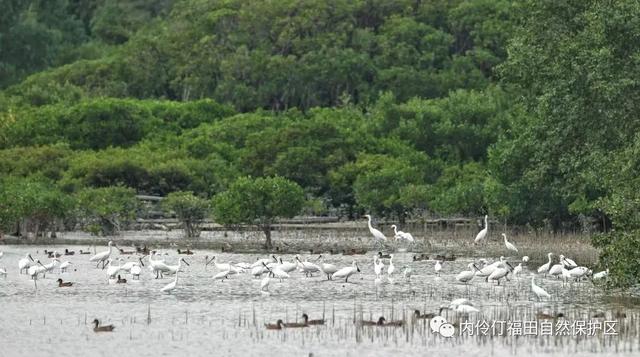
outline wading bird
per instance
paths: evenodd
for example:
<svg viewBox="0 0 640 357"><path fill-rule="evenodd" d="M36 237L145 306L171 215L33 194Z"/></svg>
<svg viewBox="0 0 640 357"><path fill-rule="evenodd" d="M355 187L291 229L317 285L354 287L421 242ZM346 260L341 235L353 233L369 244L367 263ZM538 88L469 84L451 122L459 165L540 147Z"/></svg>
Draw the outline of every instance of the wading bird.
<svg viewBox="0 0 640 357"><path fill-rule="evenodd" d="M479 270L475 264L476 263L471 263L466 266L470 269L460 272L455 278L456 280L463 283L468 284L473 278L476 274L477 271Z"/></svg>
<svg viewBox="0 0 640 357"><path fill-rule="evenodd" d="M485 215L484 222L485 222L485 226L476 236L474 240L474 243L479 243L484 240L485 240L488 234L488 215Z"/></svg>
<svg viewBox="0 0 640 357"><path fill-rule="evenodd" d="M170 283L165 286L161 289L161 292L165 292L169 293L175 289L177 284L178 278L178 272L176 272L175 275L174 280Z"/></svg>
<svg viewBox="0 0 640 357"><path fill-rule="evenodd" d="M548 262L539 267L537 271L538 273L542 273L546 275L546 274L549 270L551 266L551 256L553 255L552 253L548 253Z"/></svg>
<svg viewBox="0 0 640 357"><path fill-rule="evenodd" d="M532 290L539 300L541 300L542 297L550 298L551 297L543 288L536 285L535 282L535 276L532 276L531 283Z"/></svg>
<svg viewBox="0 0 640 357"><path fill-rule="evenodd" d="M515 245L509 242L508 243L507 237L505 233L502 233L502 235L504 239L504 243L507 249L516 252L518 252L518 250L515 246Z"/></svg>
<svg viewBox="0 0 640 357"><path fill-rule="evenodd" d="M319 266L322 272L322 273L326 275L328 280L332 280L331 279L332 274L336 272L338 270L337 266L333 264L325 263L322 255L319 256L320 264Z"/></svg>
<svg viewBox="0 0 640 357"><path fill-rule="evenodd" d="M379 230L372 227L372 218L369 214L364 216L368 219L368 227L370 232L374 237L376 243L383 245L387 240L386 236Z"/></svg>
<svg viewBox="0 0 640 357"><path fill-rule="evenodd" d="M110 241L108 243L108 250L96 254L89 259L90 262L97 262L96 269L101 262L102 266L103 270L106 265L107 261L110 257L112 252L112 245L116 247L118 246L112 243L114 242Z"/></svg>
<svg viewBox="0 0 640 357"><path fill-rule="evenodd" d="M20 274L22 274L22 270L25 270L25 274L29 268L33 265L35 264L35 262L33 258L32 258L30 254L26 254L25 257L19 260L18 265Z"/></svg>
<svg viewBox="0 0 640 357"><path fill-rule="evenodd" d="M346 267L342 268L336 272L332 275L332 279L339 278L337 279L345 278L345 282L348 282L349 277L357 272L361 272L358 266L356 261L354 260L351 267Z"/></svg>
<svg viewBox="0 0 640 357"><path fill-rule="evenodd" d="M414 238L410 233L397 230L397 226L395 224L390 227L394 229L394 236L395 240L399 240L404 239L412 243L414 242Z"/></svg>

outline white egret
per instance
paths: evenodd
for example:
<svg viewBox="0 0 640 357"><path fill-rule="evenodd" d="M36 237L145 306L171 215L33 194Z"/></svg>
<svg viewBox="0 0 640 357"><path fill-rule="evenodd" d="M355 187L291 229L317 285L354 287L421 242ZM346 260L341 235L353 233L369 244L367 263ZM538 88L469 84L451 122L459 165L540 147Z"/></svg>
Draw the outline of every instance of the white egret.
<svg viewBox="0 0 640 357"><path fill-rule="evenodd" d="M102 266L103 270L106 265L107 260L110 258L112 251L112 245L116 247L118 246L112 243L114 242L110 241L108 243L108 250L96 254L89 259L90 262L97 262L96 269L101 262Z"/></svg>
<svg viewBox="0 0 640 357"><path fill-rule="evenodd" d="M261 293L265 293L268 294L269 292L270 277L268 276L267 276L261 280L260 289Z"/></svg>
<svg viewBox="0 0 640 357"><path fill-rule="evenodd" d="M169 293L175 289L177 284L178 278L178 272L176 272L175 276L173 281L168 284L161 289L161 292L165 292Z"/></svg>
<svg viewBox="0 0 640 357"><path fill-rule="evenodd" d="M135 280L139 280L140 275L142 271L142 269L140 265L135 265L131 267L130 272L132 276Z"/></svg>
<svg viewBox="0 0 640 357"><path fill-rule="evenodd" d="M319 256L320 261L320 265L319 266L322 272L322 273L326 275L328 280L331 280L331 275L337 271L338 270L337 266L333 264L325 263L322 255Z"/></svg>
<svg viewBox="0 0 640 357"><path fill-rule="evenodd" d="M45 270L43 273L43 275L49 272L52 272L54 269L59 263L59 259L55 258L51 260L51 262L42 266L46 269Z"/></svg>
<svg viewBox="0 0 640 357"><path fill-rule="evenodd" d="M529 256L523 256L522 258L522 262L526 262L525 263L529 261Z"/></svg>
<svg viewBox="0 0 640 357"><path fill-rule="evenodd" d="M500 259L490 264L486 264L486 260L485 263L486 265L482 268L476 272L476 275L480 277L487 277L492 273L502 264L502 259L503 261L504 257L500 257Z"/></svg>
<svg viewBox="0 0 640 357"><path fill-rule="evenodd" d="M484 222L485 220L485 226L476 236L474 240L474 243L478 243L482 241L487 237L488 233L488 215L485 215Z"/></svg>
<svg viewBox="0 0 640 357"><path fill-rule="evenodd" d="M397 226L395 224L390 227L394 229L394 236L395 240L405 239L406 240L412 243L415 241L413 236L410 233L397 230Z"/></svg>
<svg viewBox="0 0 640 357"><path fill-rule="evenodd" d="M544 273L546 276L546 274L549 270L551 266L551 256L553 255L552 253L548 253L548 262L539 267L537 271L539 273Z"/></svg>
<svg viewBox="0 0 640 357"><path fill-rule="evenodd" d="M504 243L507 249L510 250L515 251L513 252L518 252L518 250L515 246L515 245L509 242L508 243L507 237L505 233L502 233L502 235L504 239Z"/></svg>
<svg viewBox="0 0 640 357"><path fill-rule="evenodd" d="M560 258L560 262L557 264L551 266L548 272L549 275L557 278L558 276L562 275L562 272L564 268L564 264L562 262L564 257L565 256L561 255L558 257Z"/></svg>
<svg viewBox="0 0 640 357"><path fill-rule="evenodd" d="M35 264L35 262L33 258L32 258L30 254L26 254L25 257L19 260L18 264L20 275L22 272L22 270L25 270L25 274L29 268L33 265Z"/></svg>
<svg viewBox="0 0 640 357"><path fill-rule="evenodd" d="M373 218L369 215L365 215L365 216L368 220L368 227L370 232L374 237L374 238L377 243L384 244L387 240L386 236L380 231L377 229L373 228L371 223L372 219Z"/></svg>
<svg viewBox="0 0 640 357"><path fill-rule="evenodd" d="M520 263L515 267L514 268L512 274L517 277L522 271L522 263Z"/></svg>
<svg viewBox="0 0 640 357"><path fill-rule="evenodd" d="M339 278L345 278L345 282L348 282L349 277L357 272L361 272L358 266L356 261L354 260L351 267L345 267L340 269L332 275L332 279Z"/></svg>
<svg viewBox="0 0 640 357"><path fill-rule="evenodd" d="M413 274L413 270L409 267L408 266L404 266L403 275L408 282L410 282L410 279Z"/></svg>
<svg viewBox="0 0 640 357"><path fill-rule="evenodd" d="M445 261L443 260L441 261L436 261L434 268L436 275L439 276L440 272L442 269L442 263Z"/></svg>
<svg viewBox="0 0 640 357"><path fill-rule="evenodd" d="M390 257L389 266L387 270L387 275L389 282L393 282L391 278L391 277L395 270L395 267L393 263L393 254L390 254Z"/></svg>
<svg viewBox="0 0 640 357"><path fill-rule="evenodd" d="M533 275L531 280L531 284L532 290L539 300L543 297L551 298L549 297L551 297L543 288L536 285L535 282L535 275Z"/></svg>
<svg viewBox="0 0 640 357"><path fill-rule="evenodd" d="M110 279L114 279L115 277L121 269L123 260L122 258L118 258L119 263L118 267L113 265L113 259L108 259L109 263L107 267L107 277Z"/></svg>
<svg viewBox="0 0 640 357"><path fill-rule="evenodd" d="M472 280L475 275L476 271L480 270L476 266L473 262L469 264L468 265L469 270L466 270L459 273L455 278L458 281L466 284Z"/></svg>
<svg viewBox="0 0 640 357"><path fill-rule="evenodd" d="M384 266L383 262L379 259L377 255L374 255L374 271L376 275L376 277L380 278L383 272ZM379 261L379 265L378 263Z"/></svg>

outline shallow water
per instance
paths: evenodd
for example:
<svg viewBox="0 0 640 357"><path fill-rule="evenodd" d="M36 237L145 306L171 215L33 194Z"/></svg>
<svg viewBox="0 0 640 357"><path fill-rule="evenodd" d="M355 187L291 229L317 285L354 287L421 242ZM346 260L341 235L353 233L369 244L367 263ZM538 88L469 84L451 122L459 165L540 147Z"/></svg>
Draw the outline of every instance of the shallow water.
<svg viewBox="0 0 640 357"><path fill-rule="evenodd" d="M393 284L385 279L380 289L376 292L371 254L366 256L325 255L327 261L340 267L350 265L355 258L363 272L345 281L329 281L319 275L307 279L301 272L293 272L290 279L280 282L272 278L269 296L259 293L260 281L247 273L233 276L223 282L211 279L217 271L213 265L205 266L205 255L215 255L220 262L252 262L265 256L198 251L192 256L180 255L190 263L179 276L177 289L170 294L159 292L162 287L174 279L170 276L158 280L146 267L139 281L133 281L127 274L128 284L109 284L105 272L88 262L90 255L62 256L61 261L70 260L73 264L68 273L52 273L34 283L25 275L18 274L18 260L28 252L45 264L49 262L41 246L0 246L4 253L0 265L9 272L6 278L0 277L0 333L2 344L0 355L47 356L54 350L56 355L114 355L161 356L250 355L265 354L331 356L373 356L463 352L467 355L522 356L579 354L584 355L638 355L640 347L640 313L637 295L621 299L610 297L590 282L565 284L554 279L539 277L535 281L552 295L550 301L538 302L531 291L529 270L525 269L521 277L497 286L476 277L468 286L456 282L454 278L472 260L464 259L444 263L440 276L434 275L434 261L411 262L412 254L398 253L394 259L396 270ZM434 312L454 298L470 298L482 312L463 316L451 311L442 312L449 322L539 321L536 312L562 312L565 317L557 321L615 321L616 336L597 333L593 336L517 336L513 334L478 336L460 335L460 326L450 339L430 331L427 321L412 319L413 309ZM303 311L313 319L324 318L326 325L278 331L265 330L264 323L274 323L277 319L300 322ZM383 315L389 320L405 320L404 327L358 327L353 320L374 320ZM91 323L94 318L117 327L113 333L94 334ZM414 274L408 282L401 275L403 265L411 266ZM71 288L57 288L58 277L75 283ZM178 254L168 250L167 262L177 264ZM605 312L605 318L593 319L595 312ZM283 255L285 261L294 261L294 255ZM67 247L76 251L87 247ZM125 261L136 258L122 255ZM519 256L510 260L517 263Z"/></svg>

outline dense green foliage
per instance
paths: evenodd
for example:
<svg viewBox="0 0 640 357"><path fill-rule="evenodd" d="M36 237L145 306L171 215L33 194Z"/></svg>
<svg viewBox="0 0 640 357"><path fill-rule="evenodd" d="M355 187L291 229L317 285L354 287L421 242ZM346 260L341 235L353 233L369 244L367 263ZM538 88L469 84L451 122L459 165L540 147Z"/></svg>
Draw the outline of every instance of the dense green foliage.
<svg viewBox="0 0 640 357"><path fill-rule="evenodd" d="M79 219L82 227L96 235L100 234L105 235L109 235L118 233L124 225L135 218L138 205L134 190L127 188L113 186L115 187L95 188L87 188L80 191L75 195L75 199L77 207L76 217Z"/></svg>
<svg viewBox="0 0 640 357"><path fill-rule="evenodd" d="M164 208L174 213L181 222L186 237L191 238L199 237L200 233L200 226L209 213L210 208L209 201L200 197L195 196L192 192L186 192L179 191L168 194L162 202Z"/></svg>
<svg viewBox="0 0 640 357"><path fill-rule="evenodd" d="M246 224L255 225L264 232L266 238L265 246L268 250L272 247L271 234L271 227L277 218L290 218L299 213L303 206L304 196L302 188L295 183L282 177L274 177L256 178L246 177L240 178L231 185L228 190L215 196L213 200L214 215L217 221L224 225Z"/></svg>
<svg viewBox="0 0 640 357"><path fill-rule="evenodd" d="M610 268L618 286L638 282L637 257L639 227L635 156L639 119L640 5L634 2L501 0L401 0L259 1L151 0L32 1L0 0L0 175L3 180L2 230L11 231L37 216L48 222L67 219L53 198L86 198L117 186L132 193L163 195L189 190L201 198L223 197L243 177L282 177L301 186L307 211L353 216L366 212L402 220L423 214L472 216L486 214L537 229L596 229L604 232L593 241L603 249L602 266ZM47 214L9 208L19 190L46 190ZM104 227L99 215L85 213L81 221ZM226 222L252 221L256 215Z"/></svg>

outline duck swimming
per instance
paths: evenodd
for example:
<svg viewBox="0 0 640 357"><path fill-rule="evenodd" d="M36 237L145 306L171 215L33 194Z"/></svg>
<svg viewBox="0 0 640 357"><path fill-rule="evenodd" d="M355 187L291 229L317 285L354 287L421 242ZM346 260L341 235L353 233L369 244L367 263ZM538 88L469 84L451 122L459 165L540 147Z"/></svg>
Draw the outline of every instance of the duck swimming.
<svg viewBox="0 0 640 357"><path fill-rule="evenodd" d="M94 329L93 327L94 332L111 332L116 328L112 325L108 325L100 326L100 323L98 319L94 319L93 321L94 325Z"/></svg>
<svg viewBox="0 0 640 357"><path fill-rule="evenodd" d="M73 283L71 282L63 282L63 280L61 279L57 279L58 285L58 287L69 287L73 286Z"/></svg>
<svg viewBox="0 0 640 357"><path fill-rule="evenodd" d="M280 318L279 320L277 320L276 324L265 324L266 329L273 330L281 330L283 326L283 322Z"/></svg>

